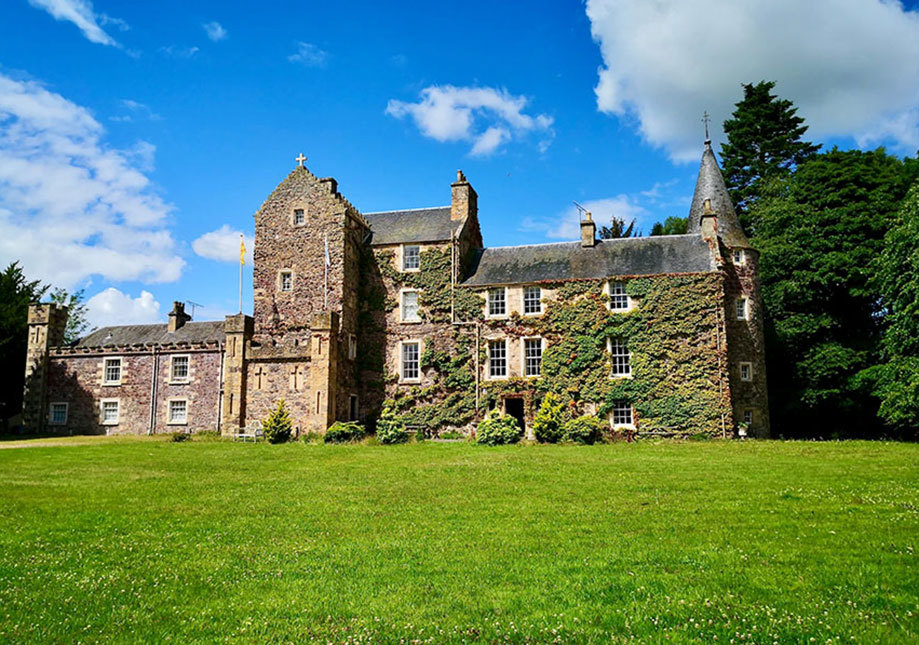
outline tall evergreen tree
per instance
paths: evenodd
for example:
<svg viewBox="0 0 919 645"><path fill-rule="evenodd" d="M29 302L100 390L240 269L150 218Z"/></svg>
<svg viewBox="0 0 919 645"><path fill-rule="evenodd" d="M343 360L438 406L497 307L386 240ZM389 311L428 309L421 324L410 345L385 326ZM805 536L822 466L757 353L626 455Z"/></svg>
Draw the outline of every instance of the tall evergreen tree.
<svg viewBox="0 0 919 645"><path fill-rule="evenodd" d="M599 239L610 239L627 238L640 235L640 232L635 230L636 220L634 219L627 223L624 219L612 216L610 226L601 226L598 232Z"/></svg>
<svg viewBox="0 0 919 645"><path fill-rule="evenodd" d="M743 84L744 98L737 103L731 118L722 124L728 140L721 148L721 158L726 184L742 225L751 236L756 233L748 215L749 210L762 193L764 181L783 176L816 153L820 147L802 139L808 128L791 101L778 98L772 91L776 85L774 81L762 81L756 84Z"/></svg>
<svg viewBox="0 0 919 645"><path fill-rule="evenodd" d="M0 275L0 363L5 367L0 372L0 417L5 427L9 418L18 414L22 407L28 327L28 307L30 303L41 300L48 288L37 281L28 281L23 274L17 262L12 262Z"/></svg>

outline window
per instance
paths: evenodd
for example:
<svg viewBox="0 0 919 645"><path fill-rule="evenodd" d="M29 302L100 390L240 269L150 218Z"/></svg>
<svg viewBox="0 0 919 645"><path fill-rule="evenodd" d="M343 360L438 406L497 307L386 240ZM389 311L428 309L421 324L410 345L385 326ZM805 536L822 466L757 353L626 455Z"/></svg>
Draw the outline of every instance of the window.
<svg viewBox="0 0 919 645"><path fill-rule="evenodd" d="M300 226L305 224L305 213L304 209L294 209L293 221L294 225Z"/></svg>
<svg viewBox="0 0 919 645"><path fill-rule="evenodd" d="M506 289L502 287L503 288L490 289L488 292L488 315L493 317L496 316L504 316L507 314L506 299Z"/></svg>
<svg viewBox="0 0 919 645"><path fill-rule="evenodd" d="M541 291L540 287L531 286L524 288L523 297L523 310L525 315L533 315L542 313Z"/></svg>
<svg viewBox="0 0 919 645"><path fill-rule="evenodd" d="M189 369L190 357L186 355L174 356L171 359L171 369L170 380L175 382L178 381L187 381L189 378Z"/></svg>
<svg viewBox="0 0 919 645"><path fill-rule="evenodd" d="M733 249L733 261L735 265L743 265L745 262L745 253L744 249Z"/></svg>
<svg viewBox="0 0 919 645"><path fill-rule="evenodd" d="M63 425L67 423L68 413L68 404L65 402L56 402L50 404L49 411L49 423L52 425Z"/></svg>
<svg viewBox="0 0 919 645"><path fill-rule="evenodd" d="M101 406L102 425L117 425L119 418L119 401L116 399L110 399L108 400L102 400L100 404Z"/></svg>
<svg viewBox="0 0 919 645"><path fill-rule="evenodd" d="M748 301L747 297L741 297L736 300L735 305L735 314L737 320L747 320L749 312Z"/></svg>
<svg viewBox="0 0 919 645"><path fill-rule="evenodd" d="M289 271L282 271L280 274L280 290L283 292L290 292L292 289L293 274Z"/></svg>
<svg viewBox="0 0 919 645"><path fill-rule="evenodd" d="M543 349L543 339L539 338L528 338L523 340L524 346L524 375L527 377L539 377L541 374L541 364Z"/></svg>
<svg viewBox="0 0 919 645"><path fill-rule="evenodd" d="M401 350L401 375L403 380L420 380L420 343L416 341L411 342L403 342Z"/></svg>
<svg viewBox="0 0 919 645"><path fill-rule="evenodd" d="M621 282L612 282L608 284L610 300L609 308L614 311L625 311L629 309L629 300L625 290L625 284Z"/></svg>
<svg viewBox="0 0 919 645"><path fill-rule="evenodd" d="M620 400L614 402L611 414L611 419L613 427L634 427L633 408L629 402Z"/></svg>
<svg viewBox="0 0 919 645"><path fill-rule="evenodd" d="M104 385L121 385L122 369L122 358L107 358L104 362Z"/></svg>
<svg viewBox="0 0 919 645"><path fill-rule="evenodd" d="M503 378L507 377L507 347L505 338L500 340L492 340L488 342L489 354L489 378Z"/></svg>
<svg viewBox="0 0 919 645"><path fill-rule="evenodd" d="M402 265L403 271L414 271L420 269L420 247L416 245L403 245Z"/></svg>
<svg viewBox="0 0 919 645"><path fill-rule="evenodd" d="M609 348L612 367L611 376L616 377L623 377L630 376L631 372L630 363L630 354L624 341L617 339L609 339Z"/></svg>
<svg viewBox="0 0 919 645"><path fill-rule="evenodd" d="M749 426L753 423L753 410L744 410L743 415L743 423Z"/></svg>
<svg viewBox="0 0 919 645"><path fill-rule="evenodd" d="M401 314L401 318L402 322L420 322L419 308L418 299L420 294L416 291L402 291Z"/></svg>
<svg viewBox="0 0 919 645"><path fill-rule="evenodd" d="M742 381L752 381L752 362L741 362L739 365L740 377Z"/></svg>
<svg viewBox="0 0 919 645"><path fill-rule="evenodd" d="M359 417L358 396L352 393L349 397L349 421L357 421Z"/></svg>
<svg viewBox="0 0 919 645"><path fill-rule="evenodd" d="M168 401L168 413L167 422L170 424L186 424L187 420L188 404L187 400L181 399L177 399Z"/></svg>
<svg viewBox="0 0 919 645"><path fill-rule="evenodd" d="M351 360L355 360L357 355L357 345L356 336L353 334L348 334L348 358Z"/></svg>

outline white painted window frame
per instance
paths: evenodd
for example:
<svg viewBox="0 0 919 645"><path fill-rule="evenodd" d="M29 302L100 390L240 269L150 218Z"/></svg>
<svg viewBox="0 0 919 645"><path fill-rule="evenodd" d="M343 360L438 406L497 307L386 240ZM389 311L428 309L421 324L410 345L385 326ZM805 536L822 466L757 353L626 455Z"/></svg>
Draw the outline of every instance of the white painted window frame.
<svg viewBox="0 0 919 645"><path fill-rule="evenodd" d="M60 426L67 425L69 418L69 402L56 401L54 402L50 402L48 408L48 424L54 426ZM56 421L54 418L54 412L55 406L63 406L64 412L64 416L63 421Z"/></svg>
<svg viewBox="0 0 919 645"><path fill-rule="evenodd" d="M751 311L750 299L746 296L741 296L734 301L734 318L738 321L749 321L751 316ZM738 308L741 302L743 305L743 316L738 315Z"/></svg>
<svg viewBox="0 0 919 645"><path fill-rule="evenodd" d="M544 314L543 300L542 302L543 294L542 286L536 285L527 285L522 288L521 295L521 311L524 316L538 316ZM534 312L527 312L526 308L527 300L526 296L527 294L527 290L537 289L539 293L538 310Z"/></svg>
<svg viewBox="0 0 919 645"><path fill-rule="evenodd" d="M635 414L634 405L627 402L622 402L629 406L630 417L631 421L627 423L617 422L615 420L615 415L616 407L625 407L623 406L616 406L615 403L609 414L609 423L611 428L616 429L636 429L635 420Z"/></svg>
<svg viewBox="0 0 919 645"><path fill-rule="evenodd" d="M280 293L292 293L294 288L295 276L293 269L288 268L284 268L278 270L277 288ZM287 289L284 288L284 275L290 275L290 287Z"/></svg>
<svg viewBox="0 0 919 645"><path fill-rule="evenodd" d="M123 357L114 356L116 357L105 357L103 360L103 386L119 386L122 384L124 375L124 361ZM109 362L118 361L118 373L119 375L117 380L109 380L108 378Z"/></svg>
<svg viewBox="0 0 919 645"><path fill-rule="evenodd" d="M546 346L545 339L539 336L530 336L520 338L521 366L520 373L526 378L536 379L537 378L541 378L541 368L543 356ZM526 347L527 341L532 341L535 340L540 340L540 358L539 356L540 365L539 374L535 375L531 375L527 373L527 364Z"/></svg>
<svg viewBox="0 0 919 645"><path fill-rule="evenodd" d="M191 379L191 354L177 354L170 356L169 381L170 383L179 384L189 383ZM187 373L185 377L175 377L175 363L177 358L185 358L187 361L187 365L186 369Z"/></svg>
<svg viewBox="0 0 919 645"><path fill-rule="evenodd" d="M298 227L306 225L307 216L306 211L307 213L307 208L294 208L292 211L291 222L292 220L292 225ZM303 221L299 222L297 221L298 213L303 215Z"/></svg>
<svg viewBox="0 0 919 645"><path fill-rule="evenodd" d="M740 248L736 248L732 250L732 260L735 265L741 266L746 264L746 253L744 249Z"/></svg>
<svg viewBox="0 0 919 645"><path fill-rule="evenodd" d="M505 286L501 287L492 287L487 289L485 306L486 310L486 318L493 319L504 319L509 317L508 287ZM500 314L491 314L491 305L492 301L491 296L492 292L498 293L499 291L503 293L504 313Z"/></svg>
<svg viewBox="0 0 919 645"><path fill-rule="evenodd" d="M166 408L166 424L170 426L186 426L189 424L190 412L190 400L186 397L172 397L167 399ZM177 403L179 402L184 402L185 406L185 419L181 421L173 420L173 403Z"/></svg>
<svg viewBox="0 0 919 645"><path fill-rule="evenodd" d="M417 324L422 323L420 299L420 290L415 288L405 288L400 290L399 301L399 312L400 322L404 324ZM405 318L405 295L408 293L412 293L416 294L416 304L417 318L409 319Z"/></svg>
<svg viewBox="0 0 919 645"><path fill-rule="evenodd" d="M398 370L399 378L401 383L420 383L422 379L421 358L423 350L423 344L421 339L406 339L399 342L398 351ZM404 372L405 365L404 354L404 346L411 344L416 344L418 352L417 363L418 361L417 377L407 378Z"/></svg>
<svg viewBox="0 0 919 645"><path fill-rule="evenodd" d="M507 380L510 376L510 357L508 337L493 337L486 339L487 360L485 366L485 379L491 381L500 381ZM504 347L504 376L492 376L492 343L503 343Z"/></svg>
<svg viewBox="0 0 919 645"><path fill-rule="evenodd" d="M742 413L742 419L743 419L742 423L746 424L751 427L754 422L755 417L753 409L745 409ZM749 415L749 420L746 419Z"/></svg>
<svg viewBox="0 0 919 645"><path fill-rule="evenodd" d="M120 420L120 398L104 398L99 400L99 404L100 424L104 426L115 426L119 424ZM116 414L114 420L106 420L105 415L105 404L115 403L116 407Z"/></svg>
<svg viewBox="0 0 919 645"><path fill-rule="evenodd" d="M402 244L401 249L400 268L402 272L420 272L420 264L421 246L418 244ZM406 267L406 248L417 248L418 252L417 256L418 262L418 267Z"/></svg>
<svg viewBox="0 0 919 645"><path fill-rule="evenodd" d="M753 380L753 366L752 362L744 361L739 363L739 370L740 380L745 382L749 382ZM743 375L746 368L746 376Z"/></svg>
<svg viewBox="0 0 919 645"><path fill-rule="evenodd" d="M608 280L604 282L603 291L608 298L606 305L608 310L614 313L627 313L633 310L634 306L634 302L632 298L625 293L626 281L622 280ZM614 296L612 285L614 284L621 284L623 288L623 294L614 294L617 296L624 295L626 299L626 308L613 308L612 304L612 300Z"/></svg>
<svg viewBox="0 0 919 645"><path fill-rule="evenodd" d="M623 339L619 338L607 337L607 351L610 362L609 379L628 379L633 378L633 370L631 358L632 354L628 347L628 343ZM614 373L615 363L613 353L613 342L615 341L626 348L625 357L627 355L629 371L628 373ZM622 354L617 354L617 356L622 356Z"/></svg>

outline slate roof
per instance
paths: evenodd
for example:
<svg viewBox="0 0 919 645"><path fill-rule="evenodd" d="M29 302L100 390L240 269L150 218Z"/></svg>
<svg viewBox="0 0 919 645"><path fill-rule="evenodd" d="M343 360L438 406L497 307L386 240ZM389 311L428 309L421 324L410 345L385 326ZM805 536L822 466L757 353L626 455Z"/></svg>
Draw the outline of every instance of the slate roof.
<svg viewBox="0 0 919 645"><path fill-rule="evenodd" d="M682 235L601 240L593 247L581 247L580 242L489 248L480 251L469 276L462 284L472 286L541 282L574 279L595 279L613 276L706 272L717 270L709 245L697 234Z"/></svg>
<svg viewBox="0 0 919 645"><path fill-rule="evenodd" d="M362 214L370 225L372 233L371 245L379 245L444 241L449 241L452 231L456 231L463 221L450 221L451 206L429 208L369 213Z"/></svg>
<svg viewBox="0 0 919 645"><path fill-rule="evenodd" d="M751 247L739 222L721 172L711 146L711 141L706 141L689 216L688 233L701 233L701 217L704 211L704 200L711 199L711 206L717 217L718 233L728 247Z"/></svg>
<svg viewBox="0 0 919 645"><path fill-rule="evenodd" d="M133 325L106 327L95 330L75 343L75 347L101 347L109 345L129 345L186 343L192 344L207 342L224 341L224 321L209 321L207 322L188 322L175 332L170 333L166 324Z"/></svg>

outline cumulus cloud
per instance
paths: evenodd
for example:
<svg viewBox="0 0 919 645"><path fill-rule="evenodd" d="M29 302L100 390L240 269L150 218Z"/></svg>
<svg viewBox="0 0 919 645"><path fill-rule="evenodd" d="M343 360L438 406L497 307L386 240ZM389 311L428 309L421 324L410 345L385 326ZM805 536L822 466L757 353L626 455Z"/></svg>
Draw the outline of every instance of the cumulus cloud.
<svg viewBox="0 0 919 645"><path fill-rule="evenodd" d="M595 90L599 110L633 120L647 142L665 149L675 161L694 160L699 157L702 127L699 121L705 109L713 115L713 140L723 140L721 125L742 95L740 83L776 80L779 96L793 100L810 126L810 138L851 137L861 146L888 141L906 151L915 151L919 139L919 12L904 10L900 2L865 0L737 2L733 0L699 0L691 3L677 0L587 0L587 11L593 37L600 46L603 62Z"/></svg>
<svg viewBox="0 0 919 645"><path fill-rule="evenodd" d="M423 135L440 142L461 141L472 141L471 156L481 156L492 154L513 137L536 131L542 135L541 150L551 141L553 118L544 114L530 115L523 112L528 102L527 97L511 95L507 90L487 87L460 87L446 85L427 87L421 91L419 101L414 104L393 99L388 102L386 113L396 118L411 117Z"/></svg>
<svg viewBox="0 0 919 645"><path fill-rule="evenodd" d="M119 19L95 13L92 4L89 0L28 0L33 7L42 9L59 21L68 21L77 26L88 40L95 43L116 47L120 45L107 33L100 27L100 22L104 24L111 24L123 31L128 28L127 24Z"/></svg>
<svg viewBox="0 0 919 645"><path fill-rule="evenodd" d="M288 61L299 63L309 67L324 67L330 54L313 44L302 41L298 43L297 51L288 57Z"/></svg>
<svg viewBox="0 0 919 645"><path fill-rule="evenodd" d="M201 257L224 262L239 262L240 241L241 231L232 228L225 224L218 229L204 234L195 240L192 245L193 251ZM253 236L245 235L246 264L251 266L254 241Z"/></svg>
<svg viewBox="0 0 919 645"><path fill-rule="evenodd" d="M172 207L158 195L142 168L151 166L154 147L142 141L130 150L117 150L104 143L104 129L87 110L36 83L13 80L0 74L0 263L20 260L27 276L69 288L95 275L111 280L172 281L179 278L184 262L175 252L175 241L166 226Z"/></svg>
<svg viewBox="0 0 919 645"><path fill-rule="evenodd" d="M598 228L609 224L613 216L629 223L632 219L638 219L637 228L644 227L643 219L648 213L647 209L640 205L635 197L623 193L614 197L593 200L582 202L582 206L592 213L592 217ZM541 232L549 239L575 240L580 238L580 213L573 203L555 216L542 218L527 217L522 220L520 230L526 232Z"/></svg>
<svg viewBox="0 0 919 645"><path fill-rule="evenodd" d="M212 42L218 42L227 38L228 34L226 30L219 22L213 21L214 22L205 23L203 26L207 36Z"/></svg>
<svg viewBox="0 0 919 645"><path fill-rule="evenodd" d="M87 319L93 327L100 327L131 324L147 324L161 322L163 317L160 311L160 305L149 291L142 290L140 296L133 298L128 294L122 292L116 288L110 287L95 295L86 302L87 308Z"/></svg>

